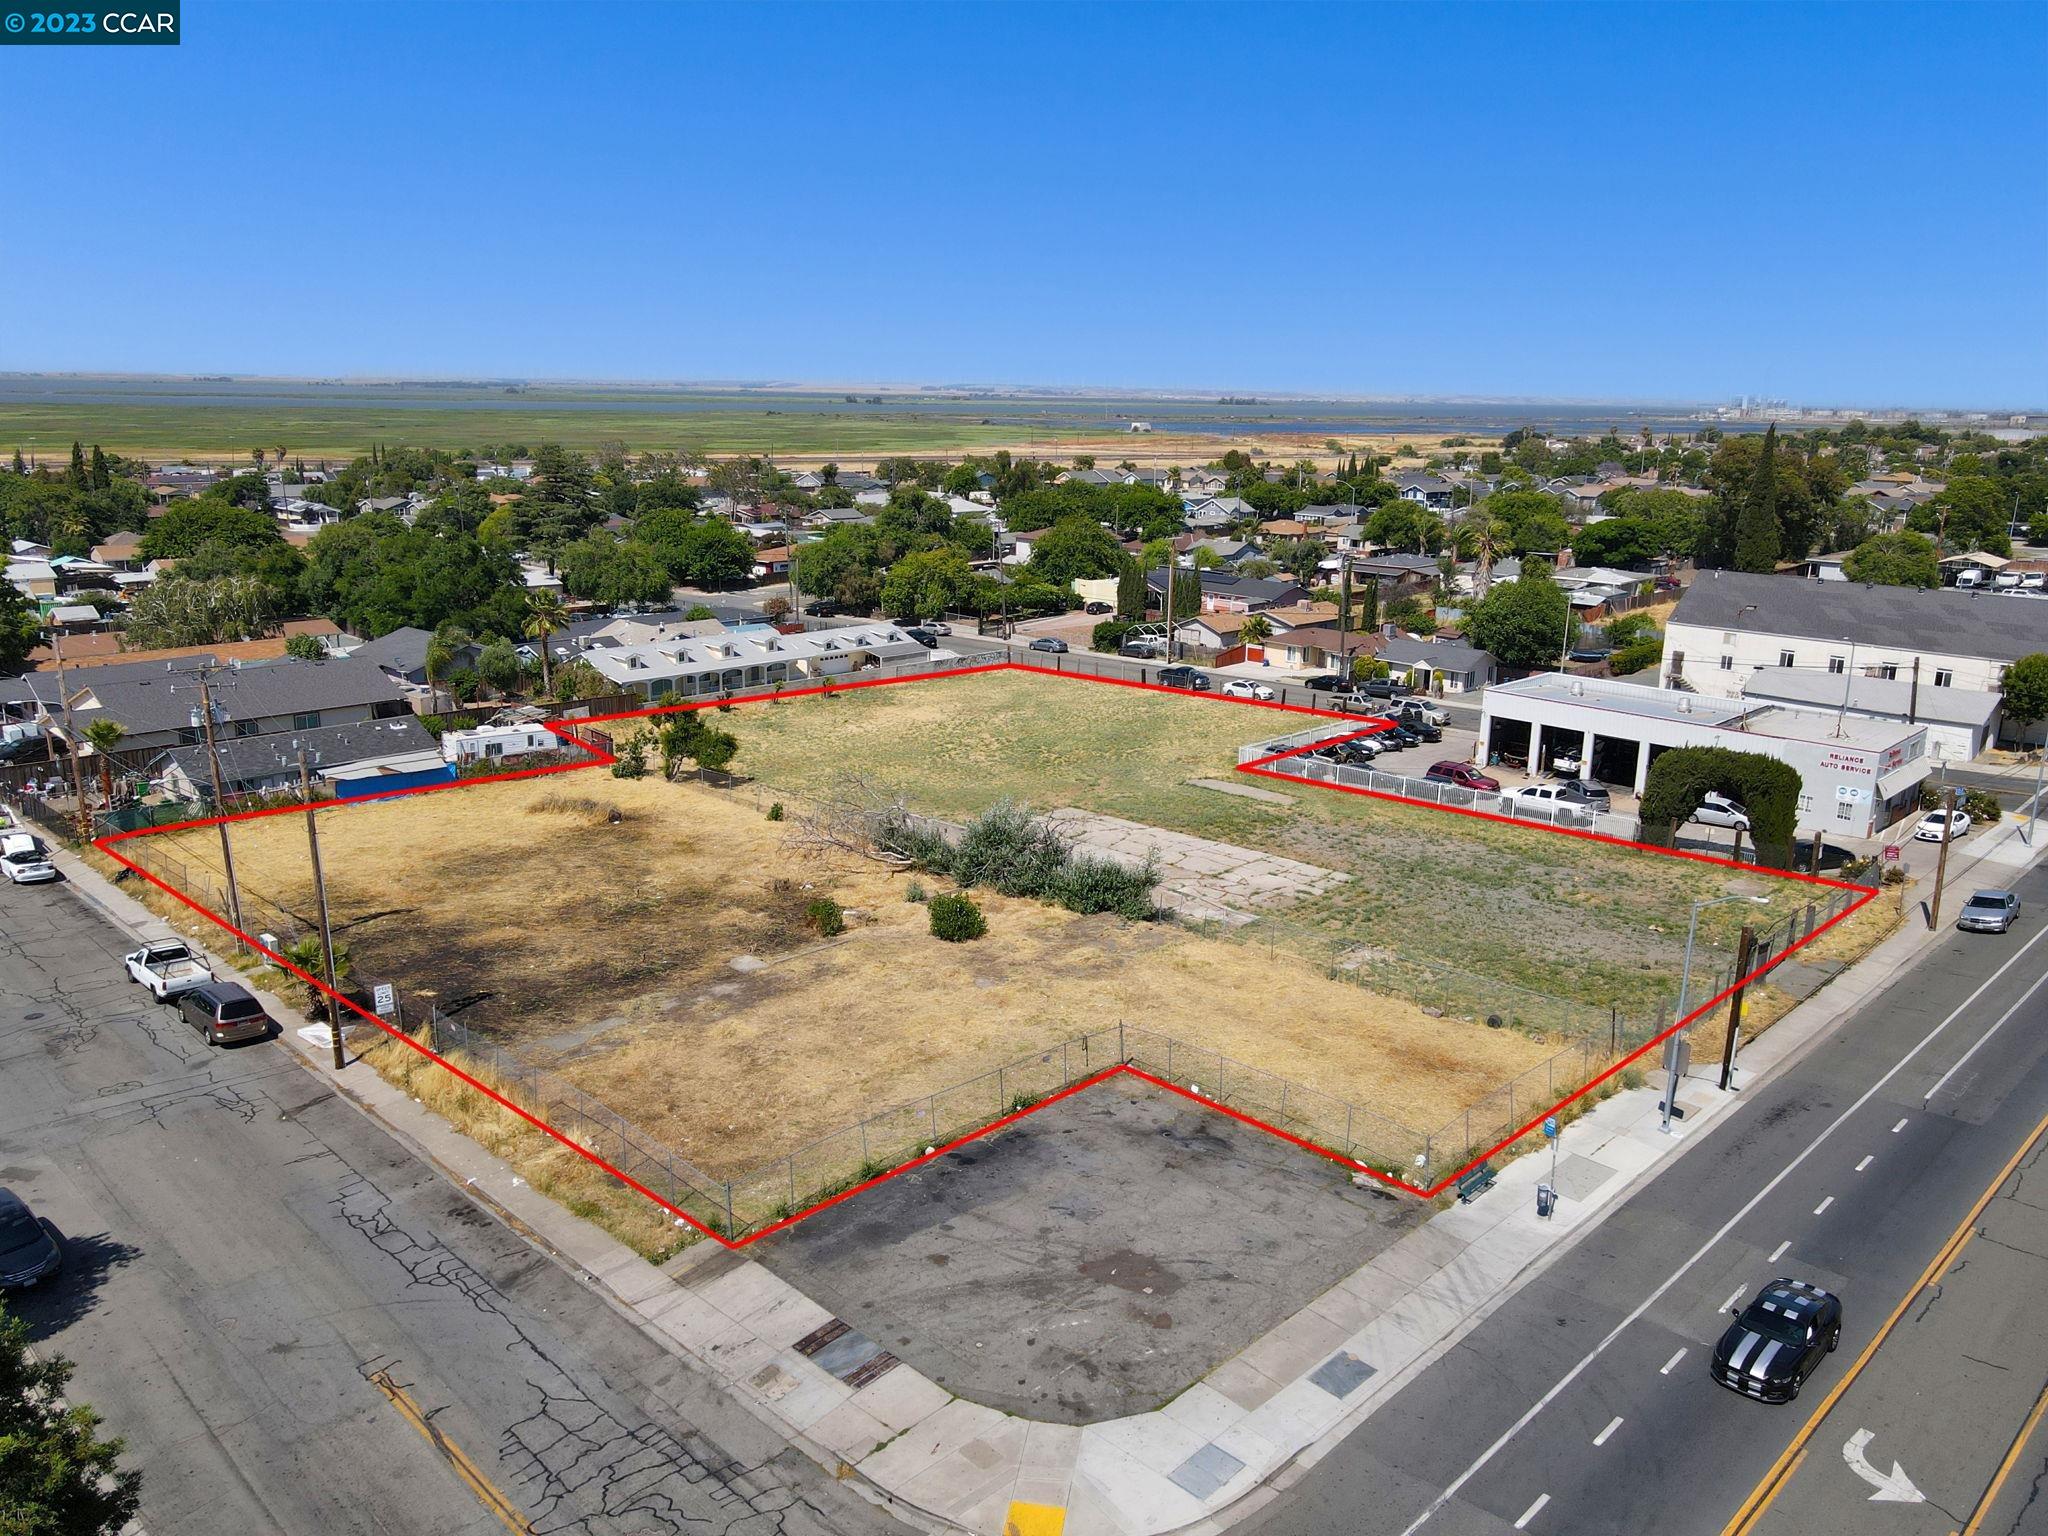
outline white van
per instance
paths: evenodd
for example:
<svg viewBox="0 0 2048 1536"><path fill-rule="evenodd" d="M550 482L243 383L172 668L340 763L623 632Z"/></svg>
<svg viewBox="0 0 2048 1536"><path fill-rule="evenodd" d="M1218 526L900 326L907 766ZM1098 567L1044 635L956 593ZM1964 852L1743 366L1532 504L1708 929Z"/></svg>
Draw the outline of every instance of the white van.
<svg viewBox="0 0 2048 1536"><path fill-rule="evenodd" d="M1971 566L1959 571L1954 585L1959 589L1976 589L1985 585L1985 571L1980 567Z"/></svg>

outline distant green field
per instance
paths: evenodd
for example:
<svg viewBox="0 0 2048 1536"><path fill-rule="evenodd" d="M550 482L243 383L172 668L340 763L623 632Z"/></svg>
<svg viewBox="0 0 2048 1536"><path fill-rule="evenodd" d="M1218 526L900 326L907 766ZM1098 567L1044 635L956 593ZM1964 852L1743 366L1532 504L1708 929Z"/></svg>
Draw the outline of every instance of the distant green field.
<svg viewBox="0 0 2048 1536"><path fill-rule="evenodd" d="M0 401L0 456L15 450L44 458L67 453L73 439L148 460L188 457L242 458L258 447L309 459L347 459L373 445L438 447L458 451L487 444L556 442L584 449L621 440L632 450L695 450L713 454L842 454L852 457L985 449L1029 439L1082 436L1070 423L984 425L969 415L901 410L775 412L768 409L694 410L686 413L608 404L587 410L552 407L402 408L379 405L78 404Z"/></svg>

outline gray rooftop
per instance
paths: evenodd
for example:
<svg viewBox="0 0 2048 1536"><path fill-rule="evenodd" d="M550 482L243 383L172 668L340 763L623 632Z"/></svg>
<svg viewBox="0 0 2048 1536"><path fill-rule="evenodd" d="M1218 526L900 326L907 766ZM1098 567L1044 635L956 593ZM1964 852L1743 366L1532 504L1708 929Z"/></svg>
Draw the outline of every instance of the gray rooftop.
<svg viewBox="0 0 2048 1536"><path fill-rule="evenodd" d="M2048 603L1945 588L1930 590L1817 580L1802 577L1713 571L1702 572L1680 600L1671 622L1718 630L1736 630L1813 639L1836 639L1924 652L2011 661L2033 652L2048 651Z"/></svg>
<svg viewBox="0 0 2048 1536"><path fill-rule="evenodd" d="M302 749L315 772L336 770L353 763L417 752L439 752L437 738L411 715L407 717L243 738L227 737L218 742L223 781L231 793L237 784L268 779L281 770L296 770ZM203 745L166 751L152 767L159 773L175 763L195 785L210 784L210 768Z"/></svg>
<svg viewBox="0 0 2048 1536"><path fill-rule="evenodd" d="M349 654L352 659L368 660L395 671L408 674L424 669L427 646L433 637L429 631L414 626L403 626L351 650Z"/></svg>
<svg viewBox="0 0 2048 1536"><path fill-rule="evenodd" d="M1754 671L1744 685L1745 698L1837 709L1844 703L1844 684L1848 684L1847 707L1851 711L1913 720L1983 728L1996 715L2003 701L1999 694L1934 686L1924 680L1916 690L1910 680L1826 674L1809 669L1763 667Z"/></svg>
<svg viewBox="0 0 2048 1536"><path fill-rule="evenodd" d="M1379 654L1382 660L1403 665L1422 664L1439 670L1463 672L1483 672L1492 666L1490 654L1477 648L1453 642L1420 640L1396 636L1382 642Z"/></svg>
<svg viewBox="0 0 2048 1536"><path fill-rule="evenodd" d="M230 720L263 718L386 702L402 705L406 696L375 663L351 658L330 658L320 661L290 661L244 666L216 674L212 692L220 717ZM189 661L132 668L99 667L75 675L92 697L75 708L81 727L101 714L120 721L133 736L188 727L199 704L200 693Z"/></svg>

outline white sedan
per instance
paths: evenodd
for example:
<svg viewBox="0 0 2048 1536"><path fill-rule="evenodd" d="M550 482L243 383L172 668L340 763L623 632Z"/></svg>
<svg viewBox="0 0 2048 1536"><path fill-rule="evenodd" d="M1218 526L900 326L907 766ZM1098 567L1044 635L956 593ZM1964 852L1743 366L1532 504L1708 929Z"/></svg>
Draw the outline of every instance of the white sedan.
<svg viewBox="0 0 2048 1536"><path fill-rule="evenodd" d="M1915 840L1934 842L1942 842L1945 836L1950 839L1961 836L1972 825L1970 816L1965 812L1958 810L1948 814L1938 811L1927 814L1916 825L1912 835Z"/></svg>
<svg viewBox="0 0 2048 1536"><path fill-rule="evenodd" d="M0 873L15 884L38 883L57 880L58 872L35 837L25 833L10 833L0 840Z"/></svg>
<svg viewBox="0 0 2048 1536"><path fill-rule="evenodd" d="M1224 696L1269 701L1276 700L1277 694L1271 686L1251 679L1235 678L1224 683L1220 691Z"/></svg>

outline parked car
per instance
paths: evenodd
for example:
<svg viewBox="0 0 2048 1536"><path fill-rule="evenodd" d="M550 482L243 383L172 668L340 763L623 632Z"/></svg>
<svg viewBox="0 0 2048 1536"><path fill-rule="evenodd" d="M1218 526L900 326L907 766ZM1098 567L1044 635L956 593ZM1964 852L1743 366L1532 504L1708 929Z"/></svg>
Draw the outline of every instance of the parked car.
<svg viewBox="0 0 2048 1536"><path fill-rule="evenodd" d="M1129 640L1120 644L1118 652L1120 656L1142 659L1163 659L1165 655L1165 648L1162 642L1145 640Z"/></svg>
<svg viewBox="0 0 2048 1536"><path fill-rule="evenodd" d="M1751 825L1745 807L1723 794L1711 791L1706 793L1688 820L1704 825L1747 831Z"/></svg>
<svg viewBox="0 0 2048 1536"><path fill-rule="evenodd" d="M1682 591L1682 584L1678 577L1670 575L1660 575L1655 578L1653 584L1654 590L1660 593Z"/></svg>
<svg viewBox="0 0 2048 1536"><path fill-rule="evenodd" d="M1193 667L1181 665L1162 668L1158 675L1158 682L1164 687L1199 691L1211 691L1211 681L1206 674Z"/></svg>
<svg viewBox="0 0 2048 1536"><path fill-rule="evenodd" d="M1277 696L1276 691L1269 685L1252 679L1234 678L1224 683L1219 692L1226 696L1272 702Z"/></svg>
<svg viewBox="0 0 2048 1536"><path fill-rule="evenodd" d="M935 636L949 636L953 633L950 624L942 620L933 620L923 623L921 627Z"/></svg>
<svg viewBox="0 0 2048 1536"><path fill-rule="evenodd" d="M1424 776L1425 780L1447 783L1475 791L1499 791L1502 787L1500 781L1480 771L1468 762L1444 760L1433 763Z"/></svg>
<svg viewBox="0 0 2048 1536"><path fill-rule="evenodd" d="M1337 674L1321 674L1304 679L1303 686L1308 689L1321 692L1332 692L1347 691L1346 681Z"/></svg>
<svg viewBox="0 0 2048 1536"><path fill-rule="evenodd" d="M1443 732L1438 725L1420 717L1406 714L1400 714L1387 717L1394 721L1398 729L1423 742L1437 743L1442 740Z"/></svg>
<svg viewBox="0 0 2048 1536"><path fill-rule="evenodd" d="M173 1001L184 993L214 980L211 971L184 942L175 940L154 942L124 956L124 964L131 979L144 986L160 1001Z"/></svg>
<svg viewBox="0 0 2048 1536"><path fill-rule="evenodd" d="M1408 683L1387 678L1369 680L1358 684L1355 690L1370 697L1383 700L1403 698L1413 693L1413 689Z"/></svg>
<svg viewBox="0 0 2048 1536"><path fill-rule="evenodd" d="M1838 1297L1815 1285L1798 1279L1781 1278L1766 1286L1745 1309L1730 1308L1737 1320L1723 1333L1711 1356L1710 1373L1716 1382L1746 1396L1768 1402L1788 1403L1797 1397L1802 1386L1841 1341L1842 1307Z"/></svg>
<svg viewBox="0 0 2048 1536"><path fill-rule="evenodd" d="M1957 810L1947 813L1936 811L1923 816L1914 828L1913 839L1922 841L1939 842L1961 836L1972 824L1971 819L1965 811Z"/></svg>
<svg viewBox="0 0 2048 1536"><path fill-rule="evenodd" d="M210 1046L266 1038L276 1027L257 998L238 983L211 981L184 993L179 1003L181 1017L201 1034Z"/></svg>
<svg viewBox="0 0 2048 1536"><path fill-rule="evenodd" d="M2020 590L2032 592L2048 589L2048 572L2038 571L2030 571L2021 574Z"/></svg>
<svg viewBox="0 0 2048 1536"><path fill-rule="evenodd" d="M1099 601L1086 603L1083 609L1084 613L1093 616L1099 616L1111 614L1114 610L1111 604Z"/></svg>
<svg viewBox="0 0 2048 1536"><path fill-rule="evenodd" d="M62 1262L62 1248L21 1197L10 1189L0 1187L0 1291L28 1288L56 1273Z"/></svg>
<svg viewBox="0 0 2048 1536"><path fill-rule="evenodd" d="M936 648L939 639L930 629L919 626L910 626L903 630L904 635L929 649Z"/></svg>
<svg viewBox="0 0 2048 1536"><path fill-rule="evenodd" d="M1994 591L2018 590L2021 585L2021 573L2008 570L1996 573L1992 580L1992 587Z"/></svg>
<svg viewBox="0 0 2048 1536"><path fill-rule="evenodd" d="M1419 696L1410 696L1399 701L1392 713L1405 724L1413 724L1418 721L1441 727L1449 723L1449 716L1446 711L1425 701Z"/></svg>
<svg viewBox="0 0 2048 1536"><path fill-rule="evenodd" d="M1574 749L1567 749L1553 753L1550 762L1550 769L1552 773L1568 778L1576 778L1583 770L1584 766L1578 751Z"/></svg>
<svg viewBox="0 0 2048 1536"><path fill-rule="evenodd" d="M1403 726L1391 724L1387 728L1376 733L1374 738L1382 744L1385 750L1393 751L1405 749L1419 744L1422 738L1416 733Z"/></svg>
<svg viewBox="0 0 2048 1536"><path fill-rule="evenodd" d="M802 608L805 615L815 617L830 617L839 616L842 610L839 604L830 600L820 599L807 604Z"/></svg>
<svg viewBox="0 0 2048 1536"><path fill-rule="evenodd" d="M1339 711L1383 718L1385 701L1361 692L1344 692L1335 694L1327 701L1327 707Z"/></svg>
<svg viewBox="0 0 2048 1536"><path fill-rule="evenodd" d="M2021 901L2015 892L2008 891L1978 891L1969 898L1957 920L1957 928L1968 931L2005 933L2021 911Z"/></svg>
<svg viewBox="0 0 2048 1536"><path fill-rule="evenodd" d="M1053 636L1040 636L1029 643L1028 650L1054 654L1065 654L1070 650L1066 641Z"/></svg>
<svg viewBox="0 0 2048 1536"><path fill-rule="evenodd" d="M1503 808L1511 814L1529 815L1540 819L1576 821L1589 815L1584 806L1566 795L1562 784L1528 784L1504 796Z"/></svg>
<svg viewBox="0 0 2048 1536"><path fill-rule="evenodd" d="M1581 779L1574 779L1558 785L1562 798L1569 802L1582 805L1593 811L1605 813L1611 810L1611 795L1605 786Z"/></svg>
<svg viewBox="0 0 2048 1536"><path fill-rule="evenodd" d="M0 837L0 871L12 882L18 884L53 881L58 878L58 872L41 845L33 835L21 832L12 832Z"/></svg>

